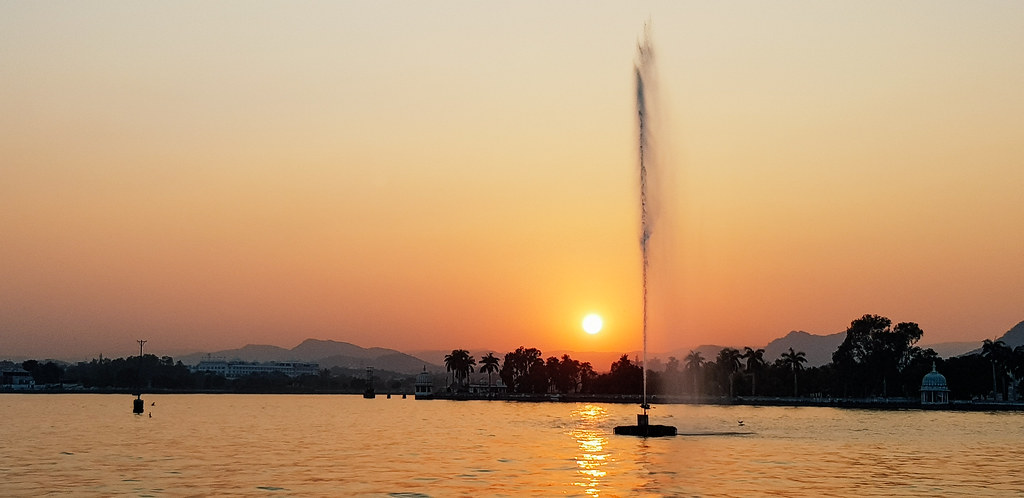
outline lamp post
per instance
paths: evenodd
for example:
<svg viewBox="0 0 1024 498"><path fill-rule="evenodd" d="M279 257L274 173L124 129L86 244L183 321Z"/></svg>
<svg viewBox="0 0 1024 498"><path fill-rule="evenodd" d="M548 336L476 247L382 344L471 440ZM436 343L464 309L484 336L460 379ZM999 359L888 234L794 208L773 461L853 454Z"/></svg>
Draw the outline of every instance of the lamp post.
<svg viewBox="0 0 1024 498"><path fill-rule="evenodd" d="M143 347L147 340L138 340L140 348L138 374L138 381L139 385L136 394L136 398L133 402L133 414L141 415L144 411L144 402L141 398L141 374L143 355Z"/></svg>

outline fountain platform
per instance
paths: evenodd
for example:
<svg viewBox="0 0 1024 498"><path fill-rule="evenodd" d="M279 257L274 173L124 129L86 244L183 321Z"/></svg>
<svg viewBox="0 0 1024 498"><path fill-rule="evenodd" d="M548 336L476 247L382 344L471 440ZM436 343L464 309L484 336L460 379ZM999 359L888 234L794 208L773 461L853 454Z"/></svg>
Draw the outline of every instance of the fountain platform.
<svg viewBox="0 0 1024 498"><path fill-rule="evenodd" d="M661 425L652 425L648 423L649 421L647 414L637 414L637 425L615 426L614 433L618 435L625 435L643 437L659 437L676 436L677 430L675 426Z"/></svg>

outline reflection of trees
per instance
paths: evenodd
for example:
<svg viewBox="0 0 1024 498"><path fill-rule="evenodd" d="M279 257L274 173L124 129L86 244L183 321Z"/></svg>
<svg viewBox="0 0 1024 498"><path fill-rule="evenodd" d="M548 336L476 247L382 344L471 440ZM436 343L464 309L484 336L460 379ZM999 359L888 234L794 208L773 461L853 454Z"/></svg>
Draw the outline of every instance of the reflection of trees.
<svg viewBox="0 0 1024 498"><path fill-rule="evenodd" d="M609 453L604 449L608 442L605 431L600 429L600 425L607 417L607 412L603 407L592 405L585 405L573 411L572 418L577 422L570 435L576 440L581 453L576 457L578 480L572 484L584 488L584 492L589 496L599 496L602 483L607 474L605 468L608 463Z"/></svg>

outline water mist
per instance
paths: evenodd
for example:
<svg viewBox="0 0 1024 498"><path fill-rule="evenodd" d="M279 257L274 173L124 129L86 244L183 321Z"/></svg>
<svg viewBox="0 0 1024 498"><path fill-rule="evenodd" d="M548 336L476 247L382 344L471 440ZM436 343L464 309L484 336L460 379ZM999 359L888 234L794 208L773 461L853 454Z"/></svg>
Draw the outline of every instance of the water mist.
<svg viewBox="0 0 1024 498"><path fill-rule="evenodd" d="M637 47L637 59L634 66L636 89L635 95L639 137L638 135L640 206L640 244L642 256L642 324L643 358L642 369L643 381L641 407L643 412L637 416L637 426L615 426L615 434L642 436L640 437L676 435L676 428L672 426L658 425L649 425L648 419L647 368L648 293L649 251L653 225L652 207L648 174L653 164L650 149L650 124L647 106L648 96L654 73L654 62L649 30L645 25L644 35Z"/></svg>

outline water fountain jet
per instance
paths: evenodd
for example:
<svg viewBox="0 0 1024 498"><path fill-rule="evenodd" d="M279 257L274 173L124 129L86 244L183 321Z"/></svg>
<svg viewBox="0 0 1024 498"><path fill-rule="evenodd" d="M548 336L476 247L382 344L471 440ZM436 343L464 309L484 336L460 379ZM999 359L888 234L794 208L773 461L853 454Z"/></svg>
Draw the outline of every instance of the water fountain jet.
<svg viewBox="0 0 1024 498"><path fill-rule="evenodd" d="M649 244L652 233L652 221L649 211L648 178L649 148L649 128L647 108L646 82L653 74L653 53L650 41L649 24L645 28L644 37L637 47L638 59L634 67L636 79L636 105L639 129L638 149L639 153L640 196L641 212L641 228L640 243L642 255L642 295L643 381L641 407L643 413L637 414L637 425L615 426L614 433L622 435L632 435L644 437L667 436L677 435L675 426L649 424L649 400L647 392L647 349Z"/></svg>

